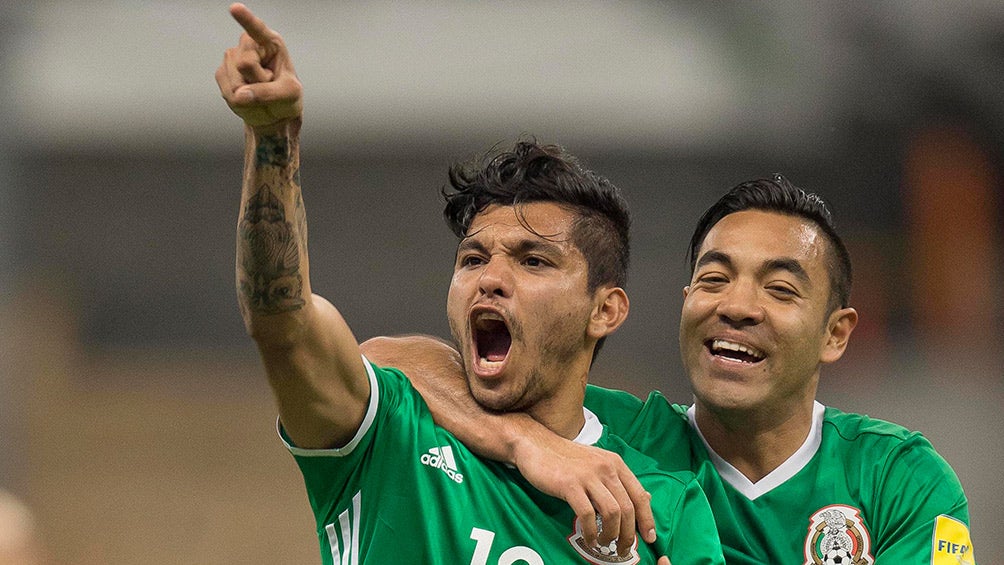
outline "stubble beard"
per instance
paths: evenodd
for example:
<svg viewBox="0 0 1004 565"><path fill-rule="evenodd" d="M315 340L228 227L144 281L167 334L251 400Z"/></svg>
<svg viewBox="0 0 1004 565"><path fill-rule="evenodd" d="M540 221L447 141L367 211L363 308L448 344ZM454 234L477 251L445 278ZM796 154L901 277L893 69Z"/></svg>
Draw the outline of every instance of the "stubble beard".
<svg viewBox="0 0 1004 565"><path fill-rule="evenodd" d="M464 351L462 355L463 369L470 394L481 407L493 412L512 412L527 411L551 394L558 383L552 375L548 375L547 371L560 372L571 363L581 345L572 338L562 337L570 333L561 331L557 328L542 332L550 337L538 346L539 355L537 366L531 368L528 373L520 377L522 382L518 383L507 381L498 388L490 390L475 385L476 379L470 367L475 360L467 357L477 354L471 343L471 329L468 321L464 326L466 340L458 339L460 335L455 324L451 319L450 324L455 342L464 346ZM525 345L523 328L521 322L507 317L513 344L519 343Z"/></svg>
<svg viewBox="0 0 1004 565"><path fill-rule="evenodd" d="M564 332L557 328L552 328L543 334L549 337L538 345L538 362L525 377L520 388L503 397L496 397L492 403L487 399L478 402L493 410L503 412L528 411L540 402L553 396L556 390L568 376L564 373L572 364L581 347L581 343L577 343L570 332ZM514 326L512 335L523 335Z"/></svg>

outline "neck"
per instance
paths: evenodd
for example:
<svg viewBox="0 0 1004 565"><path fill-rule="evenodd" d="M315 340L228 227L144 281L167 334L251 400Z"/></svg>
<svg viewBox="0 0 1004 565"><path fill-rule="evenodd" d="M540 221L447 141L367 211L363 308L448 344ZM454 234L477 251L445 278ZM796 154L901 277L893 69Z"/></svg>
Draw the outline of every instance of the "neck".
<svg viewBox="0 0 1004 565"><path fill-rule="evenodd" d="M713 450L752 482L755 483L777 468L801 447L808 435L812 426L814 399L810 398L784 411L772 409L770 414L762 414L755 411L722 410L709 407L699 401L695 401L695 419L699 430ZM782 419L773 415L780 412L786 414Z"/></svg>
<svg viewBox="0 0 1004 565"><path fill-rule="evenodd" d="M581 431L585 422L583 407L585 384L584 378L581 383L575 382L576 388L564 390L539 401L526 411L529 415L556 434L566 439L575 439Z"/></svg>
<svg viewBox="0 0 1004 565"><path fill-rule="evenodd" d="M548 388L538 390L536 402L524 409L530 416L554 433L566 439L574 440L582 430L585 423L583 408L586 387L591 366L593 347L588 347L568 355L562 356L553 362L537 367L538 376L535 380ZM561 377L554 379L540 377L549 372Z"/></svg>

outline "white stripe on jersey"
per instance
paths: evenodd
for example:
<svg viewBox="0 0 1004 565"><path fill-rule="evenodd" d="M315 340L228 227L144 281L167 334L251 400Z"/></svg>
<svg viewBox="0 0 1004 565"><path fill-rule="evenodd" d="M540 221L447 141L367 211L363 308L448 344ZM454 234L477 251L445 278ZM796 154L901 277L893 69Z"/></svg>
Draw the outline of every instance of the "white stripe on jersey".
<svg viewBox="0 0 1004 565"><path fill-rule="evenodd" d="M333 565L359 565L358 548L359 543L361 492L357 492L352 499L352 511L351 516L348 509L339 514L338 521L340 526L342 543L339 544L338 533L333 522L325 526L331 552Z"/></svg>

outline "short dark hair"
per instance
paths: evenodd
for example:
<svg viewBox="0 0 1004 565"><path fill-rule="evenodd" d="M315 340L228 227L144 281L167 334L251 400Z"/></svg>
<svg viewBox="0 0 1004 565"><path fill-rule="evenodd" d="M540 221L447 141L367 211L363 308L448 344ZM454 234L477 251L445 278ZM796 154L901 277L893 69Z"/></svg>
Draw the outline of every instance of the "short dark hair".
<svg viewBox="0 0 1004 565"><path fill-rule="evenodd" d="M852 270L849 254L836 229L832 214L824 200L816 194L808 193L792 184L780 174L774 174L771 178L746 181L733 188L708 209L699 220L691 239L688 255L690 270L693 275L699 250L709 232L721 219L730 214L745 210L763 210L802 218L815 224L825 235L829 242L827 266L829 273L831 290L830 305L831 310L848 306L852 282Z"/></svg>
<svg viewBox="0 0 1004 565"><path fill-rule="evenodd" d="M590 291L609 283L622 288L626 283L630 252L629 230L631 221L628 206L619 189L607 179L583 168L577 159L557 145L542 145L533 140L519 141L512 150L486 154L480 161L454 164L449 171L449 187L443 187L442 193L446 201L444 216L448 225L457 237L465 237L474 217L492 204L517 207L530 202L553 202L569 208L578 215L572 230L572 241L585 257L588 265L588 287Z"/></svg>

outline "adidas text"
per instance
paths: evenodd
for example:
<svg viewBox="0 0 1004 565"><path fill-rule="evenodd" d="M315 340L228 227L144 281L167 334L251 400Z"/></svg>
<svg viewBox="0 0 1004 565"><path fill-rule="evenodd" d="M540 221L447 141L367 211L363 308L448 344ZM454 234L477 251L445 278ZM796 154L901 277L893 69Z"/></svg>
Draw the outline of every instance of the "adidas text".
<svg viewBox="0 0 1004 565"><path fill-rule="evenodd" d="M434 452L437 450L431 450L430 453L426 453L421 456L420 461L422 464L439 469L448 475L451 479L457 483L462 483L464 478L462 474L451 468L447 461L447 458L438 453Z"/></svg>

